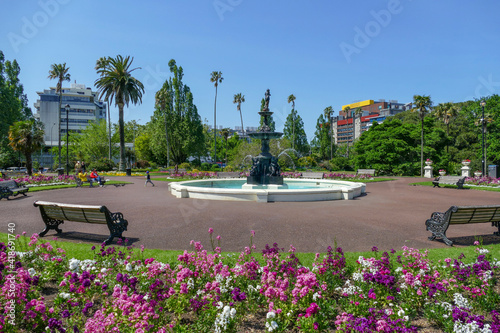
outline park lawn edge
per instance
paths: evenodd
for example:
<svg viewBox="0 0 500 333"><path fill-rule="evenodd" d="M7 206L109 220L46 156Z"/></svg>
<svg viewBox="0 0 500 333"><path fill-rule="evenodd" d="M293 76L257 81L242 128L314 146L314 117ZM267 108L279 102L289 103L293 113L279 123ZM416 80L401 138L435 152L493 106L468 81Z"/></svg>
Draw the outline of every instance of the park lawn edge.
<svg viewBox="0 0 500 333"><path fill-rule="evenodd" d="M81 241L66 241L49 236L44 238L40 237L38 241L44 243L49 242L54 247L58 247L64 249L68 258L75 258L80 260L89 259L94 259L94 255L100 247L100 243L88 243ZM475 251L476 247L472 245L464 247L451 247L428 249L421 249L421 251L428 251L428 259L436 263L447 258L456 258L462 254L466 255L465 256L464 262L474 259L476 255ZM187 243L185 250L173 250L151 249L145 248L143 252L135 246L131 246L133 253L140 259L153 258L164 263L177 263L177 257L185 251L194 251ZM382 251L375 253L371 251L363 252L344 252L345 257L348 262L354 262L361 256L366 258L371 257L380 257ZM302 252L295 252L296 256L301 262L303 266L312 267L316 253ZM490 244L482 246L488 250L494 258L500 259L500 244ZM224 257L237 259L240 252L221 252ZM264 262L259 249L253 251L253 256L258 260ZM0 232L0 242L7 243L8 237L7 233ZM20 251L27 248L27 244L18 244L15 251ZM28 242L30 234L25 237L21 236L16 242ZM396 249L395 255L401 255L402 249ZM113 244L109 246L114 246L125 249L126 247L121 245ZM320 253L320 257L326 254L326 247L324 252ZM282 252L282 256L286 256L288 252ZM91 250L92 245L96 247L96 250ZM42 221L40 227L44 227ZM209 247L205 248L210 252ZM330 245L335 248L335 244ZM208 244L211 242L207 239Z"/></svg>

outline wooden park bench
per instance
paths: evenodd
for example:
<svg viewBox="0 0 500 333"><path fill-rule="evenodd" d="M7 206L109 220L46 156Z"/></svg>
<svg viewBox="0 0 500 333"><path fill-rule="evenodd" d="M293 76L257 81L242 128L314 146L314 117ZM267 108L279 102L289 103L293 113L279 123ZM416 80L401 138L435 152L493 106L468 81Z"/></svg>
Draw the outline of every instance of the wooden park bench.
<svg viewBox="0 0 500 333"><path fill-rule="evenodd" d="M357 172L358 175L368 175L375 176L375 174L376 170L374 169L358 169Z"/></svg>
<svg viewBox="0 0 500 333"><path fill-rule="evenodd" d="M29 189L28 187L19 186L17 182L13 180L7 180L5 181L1 181L0 184L0 200L5 197L8 201L9 200L9 196L16 196L22 193L25 197Z"/></svg>
<svg viewBox="0 0 500 333"><path fill-rule="evenodd" d="M217 178L240 178L240 172L217 172Z"/></svg>
<svg viewBox="0 0 500 333"><path fill-rule="evenodd" d="M122 235L123 231L127 230L128 221L123 218L123 214L119 212L115 213L110 212L106 206L78 205L41 201L35 201L33 206L39 207L42 218L46 226L44 230L39 234L42 238L48 231L52 229L57 231L57 233L61 233L63 231L58 226L66 221L101 224L107 224L108 228L110 232L110 236L105 241L106 246L110 244L114 237L125 239Z"/></svg>
<svg viewBox="0 0 500 333"><path fill-rule="evenodd" d="M486 223L489 223L498 228L498 232L494 232L494 235L500 236L500 205L495 205L491 206L453 206L443 213L437 212L432 213L431 218L426 221L426 230L431 232L432 236L428 237L430 241L436 238L442 238L445 244L452 246L453 242L446 237L446 232L450 224Z"/></svg>
<svg viewBox="0 0 500 333"><path fill-rule="evenodd" d="M76 187L82 187L84 183L89 183L91 188L92 186L93 188L93 183L90 177L87 175L86 181L82 181L78 176L78 175L75 174L75 179Z"/></svg>
<svg viewBox="0 0 500 333"><path fill-rule="evenodd" d="M324 173L322 172L302 172L301 174L301 178L310 179L323 179L324 177Z"/></svg>
<svg viewBox="0 0 500 333"><path fill-rule="evenodd" d="M432 182L434 186L432 187L441 187L438 185L442 184L455 185L460 189L463 189L464 182L466 177L460 176L440 176L436 178L432 181Z"/></svg>

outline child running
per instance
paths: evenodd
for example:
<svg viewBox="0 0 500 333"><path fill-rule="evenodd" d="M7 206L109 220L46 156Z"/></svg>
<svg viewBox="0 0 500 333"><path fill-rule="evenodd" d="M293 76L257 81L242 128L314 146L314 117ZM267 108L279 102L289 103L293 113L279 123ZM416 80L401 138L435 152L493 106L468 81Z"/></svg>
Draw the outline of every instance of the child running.
<svg viewBox="0 0 500 333"><path fill-rule="evenodd" d="M150 176L149 171L146 171L146 181L144 186L147 186L147 183L151 183L153 187L155 186L151 180Z"/></svg>

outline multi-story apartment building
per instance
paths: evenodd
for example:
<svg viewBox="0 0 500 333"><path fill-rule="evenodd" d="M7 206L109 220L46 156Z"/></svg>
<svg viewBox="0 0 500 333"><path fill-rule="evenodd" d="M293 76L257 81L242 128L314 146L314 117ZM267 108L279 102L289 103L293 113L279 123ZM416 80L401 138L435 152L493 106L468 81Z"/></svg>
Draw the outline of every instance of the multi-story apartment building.
<svg viewBox="0 0 500 333"><path fill-rule="evenodd" d="M359 102L343 105L338 117L333 117L332 122L332 127L335 143L336 144L352 144L353 140L358 137L372 125L373 121L381 122L389 116L402 112L411 108L411 103L404 104L394 100L387 101L383 100L373 101L375 100L367 100Z"/></svg>
<svg viewBox="0 0 500 333"><path fill-rule="evenodd" d="M106 103L98 99L98 93L93 91L89 88L82 84L71 83L70 88L62 88L62 99L60 116L61 118L61 141L64 142L66 137L66 127L71 132L80 132L91 122L102 119L106 119ZM45 151L38 159L41 164L47 166L52 166L53 162L53 156L48 152L48 148L59 145L58 137L59 97L55 87L51 87L50 89L46 89L42 92L37 92L39 98L34 104L36 111L34 116L42 122L45 127L44 142L46 147ZM66 106L69 105L69 114L66 113Z"/></svg>
<svg viewBox="0 0 500 333"><path fill-rule="evenodd" d="M70 132L79 132L86 127L90 122L102 119L106 119L106 104L98 99L97 92L93 92L90 88L86 88L85 85L73 83L70 88L62 88L61 119L61 140L63 141L66 134L66 123L68 123L68 128ZM53 87L42 92L37 92L39 98L34 104L36 111L34 116L44 123L45 127L45 133L44 138L45 146L58 146L58 119L59 93L55 93L57 88ZM69 105L69 113L66 115L66 105Z"/></svg>

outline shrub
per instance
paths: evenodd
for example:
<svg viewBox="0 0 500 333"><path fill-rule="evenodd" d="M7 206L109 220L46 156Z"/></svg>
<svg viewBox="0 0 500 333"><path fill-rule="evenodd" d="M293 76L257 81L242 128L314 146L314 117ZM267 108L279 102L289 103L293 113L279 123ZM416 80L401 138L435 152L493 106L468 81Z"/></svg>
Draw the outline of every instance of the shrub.
<svg viewBox="0 0 500 333"><path fill-rule="evenodd" d="M98 171L111 171L115 167L115 163L107 158L100 158L99 160L91 162L87 167L87 170L91 170L95 168Z"/></svg>
<svg viewBox="0 0 500 333"><path fill-rule="evenodd" d="M192 168L190 163L184 162L185 163L181 163L178 167L180 169L185 169L187 171L191 170Z"/></svg>
<svg viewBox="0 0 500 333"><path fill-rule="evenodd" d="M215 171L213 172L220 171L220 168L218 164L212 164L210 168L210 171Z"/></svg>
<svg viewBox="0 0 500 333"><path fill-rule="evenodd" d="M211 165L212 164L208 163L205 162L201 164L201 170L204 171L210 171L211 167Z"/></svg>
<svg viewBox="0 0 500 333"><path fill-rule="evenodd" d="M136 162L136 166L138 169L142 169L150 167L150 165L149 161L145 160L139 160Z"/></svg>

